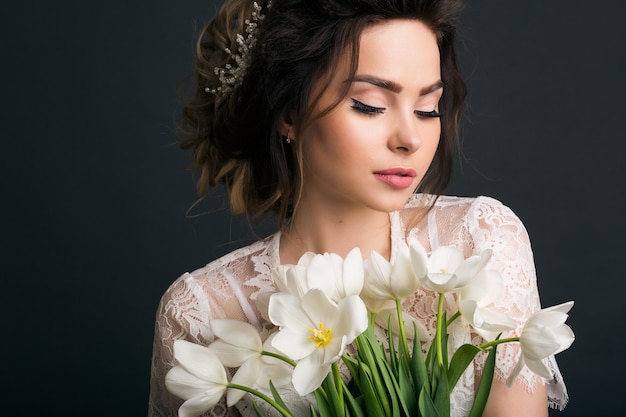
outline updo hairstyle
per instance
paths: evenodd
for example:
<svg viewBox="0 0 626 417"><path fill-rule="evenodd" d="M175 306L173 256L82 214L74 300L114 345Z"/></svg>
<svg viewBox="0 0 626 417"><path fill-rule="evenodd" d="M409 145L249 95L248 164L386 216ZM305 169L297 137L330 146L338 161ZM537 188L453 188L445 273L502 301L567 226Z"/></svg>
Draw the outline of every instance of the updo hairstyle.
<svg viewBox="0 0 626 417"><path fill-rule="evenodd" d="M222 85L214 69L236 64L226 49L237 51L237 35L246 33L246 22L255 10L253 0L226 0L214 17L201 31L196 46L193 95L184 101L180 127L184 137L179 146L193 152L194 166L199 173L197 188L200 195L205 195L210 188L222 183L229 194L231 212L255 215L271 212L277 214L281 224L291 216L301 181L301 141L288 143L280 133L281 122L287 117L295 128L296 135L312 121L329 112L332 107L314 115L311 111L331 79L340 56L348 56L351 62L350 77L354 77L357 68L360 36L365 28L392 19L417 19L431 29L436 36L441 56L441 69L444 93L440 103L442 130L440 142L432 164L418 191L441 195L450 181L459 121L466 90L457 66L454 46L457 16L465 3L461 0L272 0L269 8L264 0L257 1L265 17L258 25L255 46L252 50L243 83L227 93L211 93Z"/></svg>

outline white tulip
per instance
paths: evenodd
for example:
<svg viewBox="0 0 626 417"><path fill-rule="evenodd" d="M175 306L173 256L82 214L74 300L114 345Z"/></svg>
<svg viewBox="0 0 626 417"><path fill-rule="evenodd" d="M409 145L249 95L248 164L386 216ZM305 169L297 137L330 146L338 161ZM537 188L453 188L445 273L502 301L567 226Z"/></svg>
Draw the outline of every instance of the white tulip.
<svg viewBox="0 0 626 417"><path fill-rule="evenodd" d="M297 362L292 378L292 382L296 391L302 396L312 392L319 387L331 368L332 364L338 360L348 344L352 343L368 326L367 310L362 300L356 295L349 296L335 303L321 290L313 288L301 299L290 293L274 293L270 299L269 306L269 315L272 322L281 328L271 343L276 349Z"/></svg>
<svg viewBox="0 0 626 417"><path fill-rule="evenodd" d="M225 368L219 360L217 356L206 347L183 340L176 340L174 344L174 356L179 365L173 367L167 374L165 380L166 389L185 401L177 412L180 417L196 417L215 406L226 390L228 382Z"/></svg>
<svg viewBox="0 0 626 417"><path fill-rule="evenodd" d="M507 385L511 385L514 379L525 366L538 375L546 379L550 379L554 377L543 360L568 348L574 342L574 334L569 326L565 324L569 311L575 302L571 301L541 310L532 315L525 324L520 336L521 355L517 364L507 379Z"/></svg>
<svg viewBox="0 0 626 417"><path fill-rule="evenodd" d="M235 384L253 388L257 386L268 389L270 379L276 387L286 386L290 382L292 371L289 365L277 359L262 355L263 351L276 352L271 345L272 334L263 344L259 333L255 327L250 324L236 320L213 319L210 323L212 331L219 339L210 344L208 348L211 352L215 353L224 366L238 368L231 382ZM243 397L245 391L229 387L227 394L227 404L235 404Z"/></svg>
<svg viewBox="0 0 626 417"><path fill-rule="evenodd" d="M363 262L362 256L359 248L354 248L343 258L337 254L332 253L316 254L308 252L301 257L296 265L282 265L272 271L272 277L278 291L292 294L301 298L311 289L316 288L322 290L332 301L337 302L346 297L359 294L363 286L364 277Z"/></svg>

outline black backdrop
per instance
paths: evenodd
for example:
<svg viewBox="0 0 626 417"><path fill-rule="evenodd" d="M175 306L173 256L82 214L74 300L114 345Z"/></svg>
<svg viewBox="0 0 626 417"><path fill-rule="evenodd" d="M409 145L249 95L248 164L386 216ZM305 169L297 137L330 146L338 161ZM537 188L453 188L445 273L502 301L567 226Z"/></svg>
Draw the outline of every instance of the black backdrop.
<svg viewBox="0 0 626 417"><path fill-rule="evenodd" d="M187 155L175 146L174 119L179 108L176 97L177 84L189 73L193 25L203 23L215 10L214 1L73 1L51 2L39 0L4 6L2 30L2 150L0 154L3 197L0 235L2 240L2 380L10 388L2 390L2 415L145 415L154 314L160 295L177 275L196 268L250 239L245 224L227 214L219 192L195 211L212 211L211 215L189 220L184 214L196 198ZM625 282L624 167L625 31L622 1L549 1L503 2L475 0L468 7L461 21L461 62L471 92L464 128L465 159L459 166L449 194L494 196L513 208L528 227L534 249L543 305L551 305L573 299L577 302L568 321L578 337L573 347L557 356L572 399L562 416L617 415L621 407L625 361L622 348ZM262 225L257 232L268 233L272 225Z"/></svg>

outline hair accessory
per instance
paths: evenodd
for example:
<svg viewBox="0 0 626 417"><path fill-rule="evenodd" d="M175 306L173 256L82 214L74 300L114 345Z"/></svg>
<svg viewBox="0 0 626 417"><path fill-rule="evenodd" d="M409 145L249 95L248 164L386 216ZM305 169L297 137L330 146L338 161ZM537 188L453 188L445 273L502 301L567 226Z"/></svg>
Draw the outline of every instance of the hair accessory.
<svg viewBox="0 0 626 417"><path fill-rule="evenodd" d="M215 74L219 76L220 86L216 88L205 87L205 92L215 94L218 98L226 95L241 85L245 76L249 64L251 52L256 44L257 26L266 17L261 12L263 8L254 1L253 6L255 10L252 13L252 19L245 19L246 29L246 37L237 33L236 40L238 47L238 54L233 53L230 48L224 48L225 52L229 53L235 64L227 63L224 68L216 67L214 69ZM266 6L269 10L272 1L268 1Z"/></svg>

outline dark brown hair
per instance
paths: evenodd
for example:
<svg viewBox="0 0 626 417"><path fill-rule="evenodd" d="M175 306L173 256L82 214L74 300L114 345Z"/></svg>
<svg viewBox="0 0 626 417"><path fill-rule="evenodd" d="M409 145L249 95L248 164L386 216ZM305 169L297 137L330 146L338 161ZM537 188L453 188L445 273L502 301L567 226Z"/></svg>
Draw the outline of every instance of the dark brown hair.
<svg viewBox="0 0 626 417"><path fill-rule="evenodd" d="M225 67L233 58L224 49L237 50L236 35L245 33L246 19L251 19L254 2L246 0L226 0L215 16L201 31L196 47L194 95L185 101L180 126L185 138L181 141L181 148L193 151L195 168L200 174L197 185L199 194L203 195L213 186L223 183L229 195L231 211L255 215L275 211L281 223L291 215L300 184L299 154L296 147L287 144L279 131L280 124L287 114L296 129L301 129L314 118L322 116L310 114L323 89L312 98L313 86L328 83L341 54L348 54L351 59L350 77L354 76L357 67L360 35L366 27L391 19L416 19L425 24L436 35L441 57L442 80L445 86L440 105L442 128L441 139L434 159L418 191L441 195L450 181L459 123L466 90L457 66L454 46L457 17L465 2L459 0L273 0L270 9L260 0L265 18L259 25L246 74L240 86L223 95L205 92L220 87L221 83L214 69Z"/></svg>

